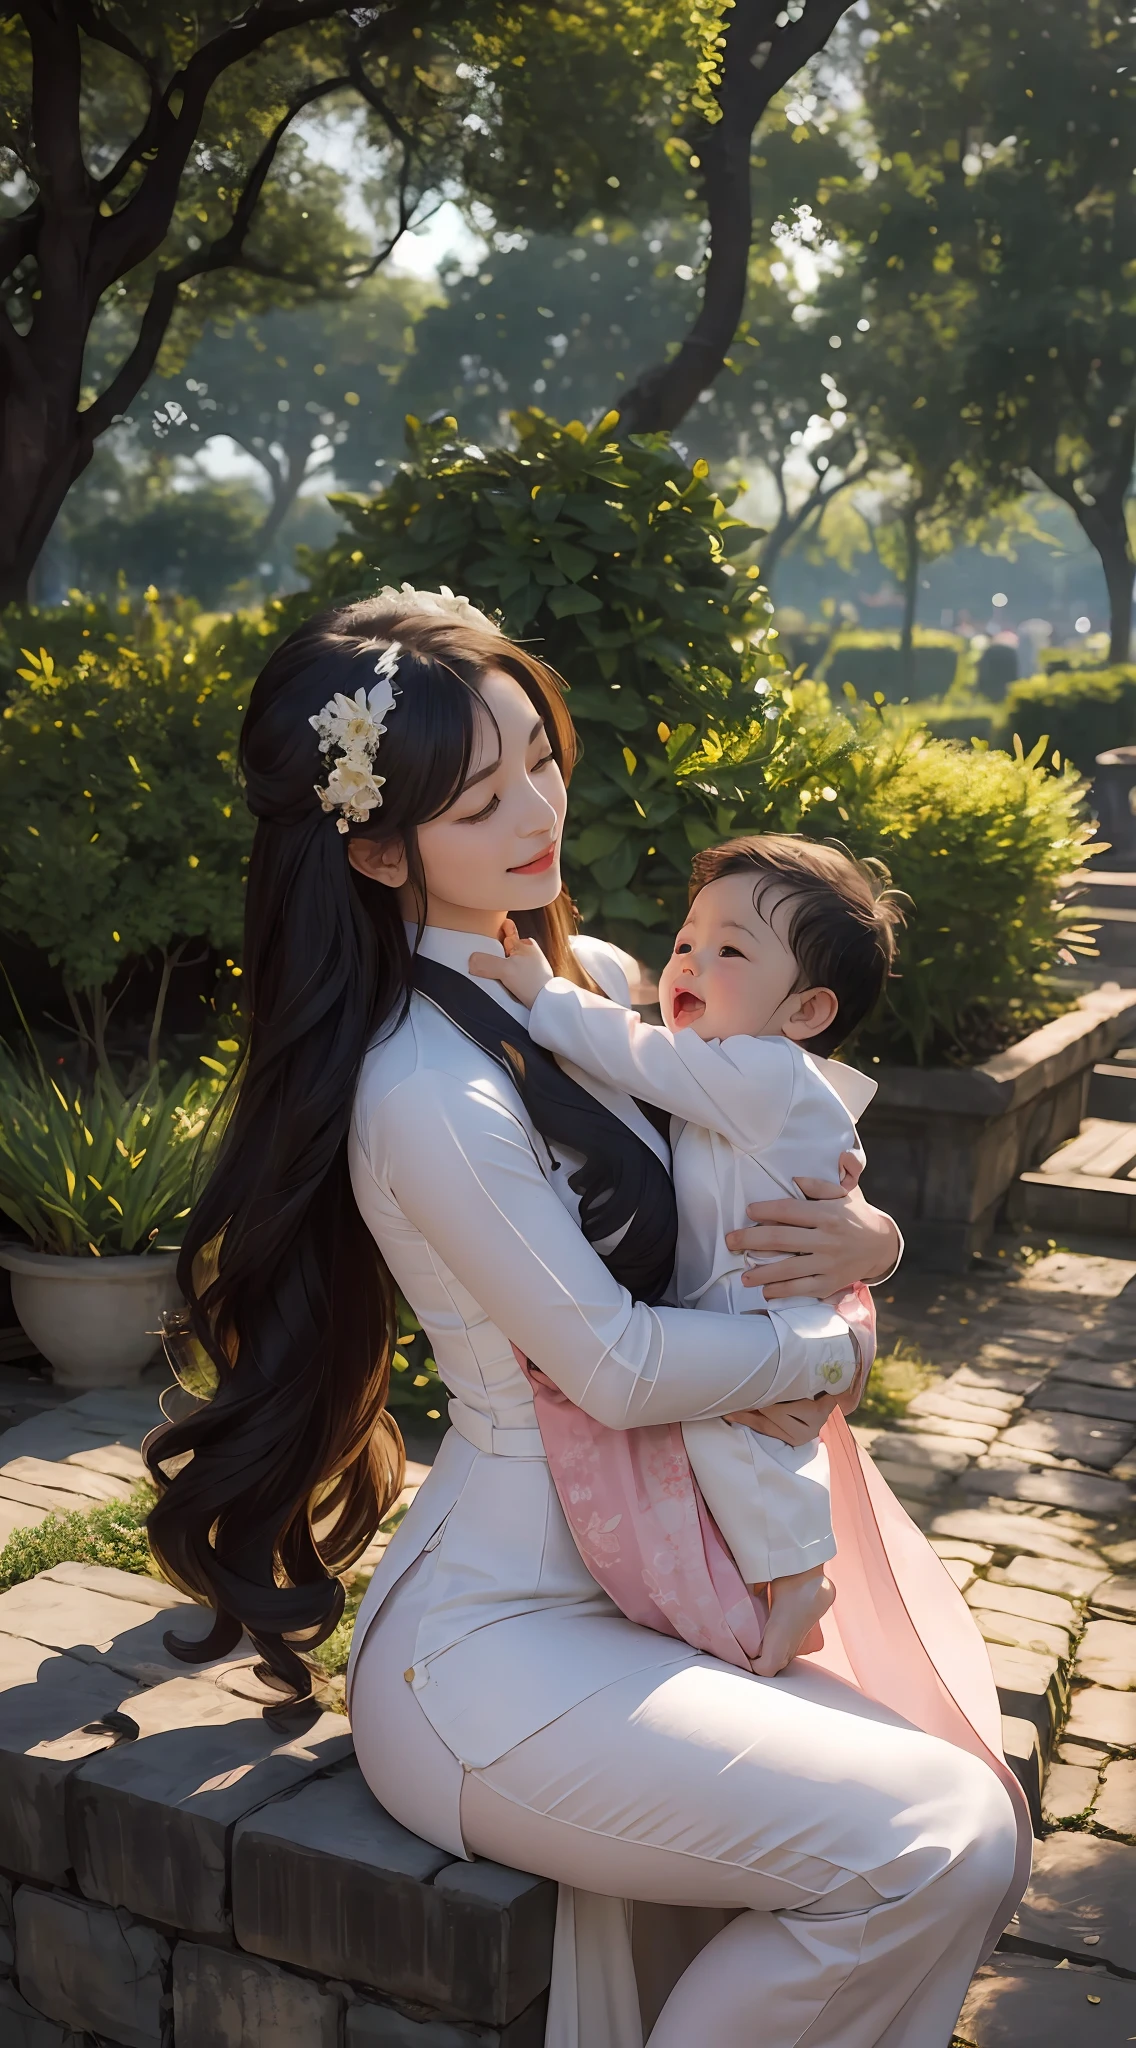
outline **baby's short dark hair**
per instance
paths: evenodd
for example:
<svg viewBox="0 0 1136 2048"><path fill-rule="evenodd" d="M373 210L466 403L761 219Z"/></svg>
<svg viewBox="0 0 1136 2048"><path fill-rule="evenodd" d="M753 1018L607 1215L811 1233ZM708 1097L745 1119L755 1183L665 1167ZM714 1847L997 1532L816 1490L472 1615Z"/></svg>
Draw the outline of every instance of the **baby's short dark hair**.
<svg viewBox="0 0 1136 2048"><path fill-rule="evenodd" d="M696 854L691 868L690 902L710 883L734 875L754 875L753 905L763 916L762 901L772 893L791 899L787 942L801 969L801 987L829 987L837 998L838 1011L831 1025L806 1042L809 1049L826 1056L842 1044L875 1008L886 984L895 955L895 930L903 916L884 868L858 861L842 849L795 835L779 834L739 838Z"/></svg>

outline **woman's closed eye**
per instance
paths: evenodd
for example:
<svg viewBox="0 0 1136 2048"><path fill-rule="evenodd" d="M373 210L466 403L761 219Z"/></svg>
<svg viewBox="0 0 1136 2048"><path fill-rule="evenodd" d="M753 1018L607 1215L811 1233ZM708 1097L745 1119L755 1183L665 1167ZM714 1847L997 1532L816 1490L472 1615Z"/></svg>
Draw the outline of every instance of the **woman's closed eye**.
<svg viewBox="0 0 1136 2048"><path fill-rule="evenodd" d="M495 793L481 809L457 821L469 823L482 821L491 816L499 805L499 798Z"/></svg>

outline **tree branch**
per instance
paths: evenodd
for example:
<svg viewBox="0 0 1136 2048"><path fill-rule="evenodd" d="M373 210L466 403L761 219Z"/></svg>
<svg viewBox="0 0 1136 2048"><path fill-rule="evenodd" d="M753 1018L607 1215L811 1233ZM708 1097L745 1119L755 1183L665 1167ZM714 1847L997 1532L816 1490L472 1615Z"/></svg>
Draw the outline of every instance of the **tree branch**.
<svg viewBox="0 0 1136 2048"><path fill-rule="evenodd" d="M290 104L265 143L246 179L227 230L200 253L160 272L143 316L135 346L109 385L81 418L81 437L88 448L134 398L152 370L182 285L213 270L238 265L257 275L279 277L290 275L249 255L243 250L263 187L282 140L293 120L309 105L346 86L346 77L313 82Z"/></svg>
<svg viewBox="0 0 1136 2048"><path fill-rule="evenodd" d="M722 369L739 324L745 300L752 233L751 147L754 128L774 95L824 44L853 0L806 0L800 20L777 29L778 0L738 0L727 18L721 82L716 92L722 119L699 133L701 175L710 235L701 309L675 356L648 369L617 402L622 433L672 430Z"/></svg>
<svg viewBox="0 0 1136 2048"><path fill-rule="evenodd" d="M82 68L78 30L63 10L47 9L34 0L25 0L19 10L28 34L32 57L32 126L36 159L42 168L41 195L45 213L67 212L90 204L91 186L81 150L80 115Z"/></svg>

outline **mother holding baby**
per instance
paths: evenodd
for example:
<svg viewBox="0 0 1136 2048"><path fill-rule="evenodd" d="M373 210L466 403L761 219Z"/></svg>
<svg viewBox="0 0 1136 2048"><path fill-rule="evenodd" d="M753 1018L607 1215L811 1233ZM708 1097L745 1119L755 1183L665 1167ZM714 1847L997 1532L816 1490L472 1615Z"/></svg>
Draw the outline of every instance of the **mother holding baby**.
<svg viewBox="0 0 1136 2048"><path fill-rule="evenodd" d="M786 1297L829 1298L894 1270L899 1233L856 1192L817 1184L733 1222L731 1249L760 1255L768 1314L659 1305L676 1235L665 1120L613 1084L535 1052L522 1007L500 982L470 975L471 954L504 957L509 917L562 978L627 1003L623 955L575 932L559 863L575 737L556 677L462 599L403 590L312 619L274 652L252 691L240 756L257 832L250 864L244 966L251 1024L247 1061L213 1174L190 1220L180 1274L197 1338L216 1364L217 1394L200 1413L163 1431L149 1453L164 1491L150 1523L154 1548L169 1574L216 1609L209 1655L249 1633L283 1690L311 1689L302 1649L326 1637L343 1604L335 1573L359 1555L401 1484L401 1451L383 1412L399 1288L422 1322L449 1394L450 1432L371 1583L355 1631L347 1695L358 1761L377 1798L402 1824L457 1857L485 1857L556 1880L560 1886L547 2048L904 2048L945 2048L974 1967L1010 1915L1024 1883L1021 1816L997 1746L997 1709L984 1653L956 1590L875 1473L862 1471L832 1398L791 1399L832 1338L777 1310ZM838 1558L825 1650L763 1677L626 1617L585 1564L553 1484L529 1370L592 1425L624 1433L740 1416L771 1440L802 1446L827 1425Z"/></svg>

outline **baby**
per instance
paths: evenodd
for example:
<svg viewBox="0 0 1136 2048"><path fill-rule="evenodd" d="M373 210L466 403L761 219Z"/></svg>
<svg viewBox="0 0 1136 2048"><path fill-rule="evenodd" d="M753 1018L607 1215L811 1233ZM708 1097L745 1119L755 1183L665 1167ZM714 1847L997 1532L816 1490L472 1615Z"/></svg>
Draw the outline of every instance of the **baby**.
<svg viewBox="0 0 1136 2048"><path fill-rule="evenodd" d="M530 1007L529 1031L538 1043L582 1071L670 1113L678 1225L676 1292L681 1304L732 1314L764 1311L757 1259L731 1255L724 1240L752 1203L800 1193L799 1177L846 1182L863 1156L855 1126L876 1085L857 1070L827 1058L876 1006L891 966L898 913L869 871L832 847L790 836L766 836L732 841L694 858L689 912L659 983L662 1026L645 1025L637 1014L554 976L539 947L507 930L507 958L474 953L469 966ZM816 1646L816 1627L835 1597L823 1565L834 1556L826 1449L817 1441L798 1449L723 1419L683 1424L689 1464L746 1584L769 1591L770 1613L755 1671L772 1676L803 1648ZM812 1383L779 1390L779 1400L847 1391L859 1377L860 1355L847 1323L827 1304L799 1298L779 1298L776 1312L800 1332L824 1338Z"/></svg>

